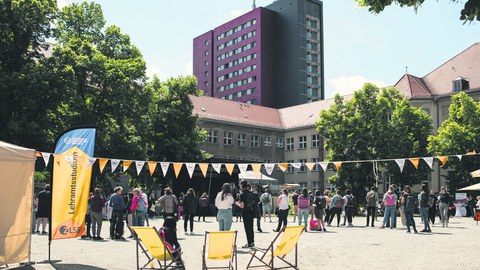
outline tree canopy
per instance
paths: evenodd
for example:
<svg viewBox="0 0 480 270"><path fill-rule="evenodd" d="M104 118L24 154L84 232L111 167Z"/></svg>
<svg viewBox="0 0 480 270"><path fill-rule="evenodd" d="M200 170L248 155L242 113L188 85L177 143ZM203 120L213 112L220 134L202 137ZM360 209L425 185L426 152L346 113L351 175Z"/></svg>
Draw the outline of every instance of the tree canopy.
<svg viewBox="0 0 480 270"><path fill-rule="evenodd" d="M428 150L436 155L449 155L462 154L473 151L480 152L480 137L477 135L480 134L480 103L473 100L470 96L463 92L452 96L452 102L449 108L449 118L442 123L438 130L438 135L431 135L428 139L429 141ZM453 170L447 170L446 178L449 189L455 190L458 187L462 187L473 183L473 179L468 173L480 167L480 162L477 156L467 156L462 156L462 159L454 158L449 159L444 168Z"/></svg>
<svg viewBox="0 0 480 270"><path fill-rule="evenodd" d="M381 12L388 6L393 4L397 4L404 8L404 6L413 7L416 11L426 0L355 0L359 6L366 7L368 8L370 12L377 14ZM480 1L476 0L466 0L464 7L460 12L460 20L467 21L473 21L475 20L480 21ZM458 2L458 0L449 0L452 2Z"/></svg>
<svg viewBox="0 0 480 270"><path fill-rule="evenodd" d="M410 157L418 157L426 155L427 138L432 130L431 117L419 108L412 107L405 98L395 88L386 88L381 90L373 84L365 84L361 90L356 91L351 99L346 101L344 97L336 95L334 104L327 110L320 111L320 119L317 123L317 130L325 139L325 147L328 152L327 159L333 161L349 161L387 159ZM372 162L360 162L358 163L344 163L339 171L329 181L341 190L351 189L358 194L363 192L376 182ZM420 183L430 168L425 164L421 164L417 171L412 164L407 162L402 173L395 162L382 162L378 165L385 168L392 182L401 185Z"/></svg>

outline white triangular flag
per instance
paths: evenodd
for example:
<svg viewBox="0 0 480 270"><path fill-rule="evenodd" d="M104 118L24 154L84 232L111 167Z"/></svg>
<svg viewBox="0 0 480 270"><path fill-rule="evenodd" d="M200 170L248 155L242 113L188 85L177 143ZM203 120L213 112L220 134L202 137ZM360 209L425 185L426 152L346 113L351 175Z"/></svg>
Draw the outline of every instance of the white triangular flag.
<svg viewBox="0 0 480 270"><path fill-rule="evenodd" d="M328 164L330 163L326 162L318 162L318 163L322 168L325 173L327 170Z"/></svg>
<svg viewBox="0 0 480 270"><path fill-rule="evenodd" d="M139 175L141 171L142 170L145 163L144 161L135 161L135 165L137 170L137 175Z"/></svg>
<svg viewBox="0 0 480 270"><path fill-rule="evenodd" d="M459 161L461 161L462 157L462 155L455 155L458 157Z"/></svg>
<svg viewBox="0 0 480 270"><path fill-rule="evenodd" d="M112 173L115 171L118 166L120 162L120 160L116 159L111 159L111 169Z"/></svg>
<svg viewBox="0 0 480 270"><path fill-rule="evenodd" d="M186 165L187 170L189 174L190 178L191 179L193 175L194 170L195 170L196 163L185 163Z"/></svg>
<svg viewBox="0 0 480 270"><path fill-rule="evenodd" d="M299 169L300 169L300 168L302 164L303 163L291 163L292 167Z"/></svg>
<svg viewBox="0 0 480 270"><path fill-rule="evenodd" d="M431 169L432 169L434 158L432 157L423 157L423 159L427 164L430 168Z"/></svg>
<svg viewBox="0 0 480 270"><path fill-rule="evenodd" d="M65 160L66 160L70 167L72 167L73 160L73 156L69 155L65 155L67 156L64 156Z"/></svg>
<svg viewBox="0 0 480 270"><path fill-rule="evenodd" d="M168 162L160 162L161 167L163 174L164 178L166 176L170 163Z"/></svg>
<svg viewBox="0 0 480 270"><path fill-rule="evenodd" d="M93 157L89 157L88 160L88 167L92 167L95 162L96 162L96 158Z"/></svg>
<svg viewBox="0 0 480 270"><path fill-rule="evenodd" d="M248 166L248 164L237 164L241 174L245 174L247 170Z"/></svg>
<svg viewBox="0 0 480 270"><path fill-rule="evenodd" d="M401 172L403 172L403 170L405 163L405 159L395 159L395 161L399 167Z"/></svg>
<svg viewBox="0 0 480 270"><path fill-rule="evenodd" d="M222 164L220 163L215 163L217 164L212 164L213 169L219 174L221 173L221 168Z"/></svg>
<svg viewBox="0 0 480 270"><path fill-rule="evenodd" d="M44 153L42 152L41 154L44 160L45 164L45 166L48 166L49 161L51 154L49 153Z"/></svg>
<svg viewBox="0 0 480 270"><path fill-rule="evenodd" d="M275 167L275 164L271 163L267 163L269 164L264 164L265 169L268 175L271 175Z"/></svg>

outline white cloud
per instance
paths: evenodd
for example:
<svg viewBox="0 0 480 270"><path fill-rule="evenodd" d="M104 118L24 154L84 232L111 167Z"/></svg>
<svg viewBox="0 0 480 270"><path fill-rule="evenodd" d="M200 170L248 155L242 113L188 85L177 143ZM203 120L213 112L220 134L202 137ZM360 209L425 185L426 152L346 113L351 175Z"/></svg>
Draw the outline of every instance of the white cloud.
<svg viewBox="0 0 480 270"><path fill-rule="evenodd" d="M330 80L329 83L332 87L331 92L332 92L332 96L337 93L341 95L345 95L352 94L357 90L361 89L366 82L371 83L379 87L383 87L387 86L385 82L366 78L360 75L355 75L351 76L341 76Z"/></svg>
<svg viewBox="0 0 480 270"><path fill-rule="evenodd" d="M186 64L185 69L185 71L187 75L192 75L193 73L193 63L194 62L190 61Z"/></svg>
<svg viewBox="0 0 480 270"><path fill-rule="evenodd" d="M238 9L233 9L235 10L231 10L228 14L225 14L219 19L220 23L224 23L242 15L245 13L246 13L246 11Z"/></svg>
<svg viewBox="0 0 480 270"><path fill-rule="evenodd" d="M146 73L147 75L150 79L153 78L154 75L157 75L160 79L160 75L161 71L160 68L152 64L147 64L146 69Z"/></svg>
<svg viewBox="0 0 480 270"><path fill-rule="evenodd" d="M66 6L70 4L68 1L69 0L57 0L57 5L59 9L61 9Z"/></svg>

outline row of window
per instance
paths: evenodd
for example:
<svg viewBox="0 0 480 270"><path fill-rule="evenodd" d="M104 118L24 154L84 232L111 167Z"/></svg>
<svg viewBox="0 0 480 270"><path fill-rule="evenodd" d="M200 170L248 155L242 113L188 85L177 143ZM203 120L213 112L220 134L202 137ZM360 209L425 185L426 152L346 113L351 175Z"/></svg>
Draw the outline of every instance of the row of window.
<svg viewBox="0 0 480 270"><path fill-rule="evenodd" d="M309 51L310 50L318 51L318 44L316 42L308 41L306 43L306 47Z"/></svg>
<svg viewBox="0 0 480 270"><path fill-rule="evenodd" d="M218 72L223 70L237 65L248 61L252 59L256 59L257 55L258 54L255 53L248 55L230 62L223 65L218 66L217 69Z"/></svg>
<svg viewBox="0 0 480 270"><path fill-rule="evenodd" d="M319 97L320 95L319 89L315 87L308 87L306 90L306 95L310 97Z"/></svg>
<svg viewBox="0 0 480 270"><path fill-rule="evenodd" d="M222 76L217 77L217 81L220 82L226 79L232 78L243 74L246 73L256 70L256 65L252 65L239 70L237 70L233 72L226 74Z"/></svg>
<svg viewBox="0 0 480 270"><path fill-rule="evenodd" d="M306 32L306 36L309 40L310 39L318 40L318 31L307 30Z"/></svg>
<svg viewBox="0 0 480 270"><path fill-rule="evenodd" d="M240 92L235 93L222 97L222 99L231 100L242 97L243 96L247 96L256 93L256 87L242 91L238 91Z"/></svg>
<svg viewBox="0 0 480 270"><path fill-rule="evenodd" d="M316 85L318 84L318 77L314 76L313 76L309 74L308 76L307 74L307 78L306 80L307 84L311 84Z"/></svg>
<svg viewBox="0 0 480 270"><path fill-rule="evenodd" d="M250 38L254 36L256 36L256 30L253 31L238 37L225 43L221 44L217 46L217 51L219 51L232 45L242 41Z"/></svg>
<svg viewBox="0 0 480 270"><path fill-rule="evenodd" d="M242 147L247 147L247 137L249 137L250 147L253 148L260 148L260 140L261 136L257 134L250 134L249 136L245 133L238 133L236 139L237 146ZM215 129L209 129L208 132L207 142L214 144L218 144L219 138L219 130ZM234 141L234 133L231 131L223 131L223 145L233 145ZM272 138L264 135L263 140L263 147L272 147ZM276 138L275 142L277 148L283 148L284 144L284 138Z"/></svg>
<svg viewBox="0 0 480 270"><path fill-rule="evenodd" d="M318 54L316 53L308 52L306 58L308 61L317 62L318 62Z"/></svg>
<svg viewBox="0 0 480 270"><path fill-rule="evenodd" d="M217 57L217 61L220 61L227 58L240 53L244 51L248 50L256 46L256 41L253 42L238 48L232 51L227 52L227 53L222 54L218 56Z"/></svg>
<svg viewBox="0 0 480 270"><path fill-rule="evenodd" d="M308 162L307 159L299 159L298 163L300 163L301 164L299 168L298 167L298 172L307 172L307 168L305 164ZM319 171L319 166L318 162L320 162L320 159L318 158L312 158L311 162L315 164L312 169L311 171ZM287 163L289 163L289 164L285 173L293 173L294 171L294 167L290 164L296 162L293 160L288 160Z"/></svg>
<svg viewBox="0 0 480 270"><path fill-rule="evenodd" d="M231 35L240 31L251 26L256 24L256 19L254 19L252 20L234 28L217 36L217 40L220 40Z"/></svg>
<svg viewBox="0 0 480 270"><path fill-rule="evenodd" d="M299 136L298 139L298 149L302 150L307 148L307 136ZM295 138L291 137L286 139L286 150L289 151L294 150ZM320 147L319 146L319 136L318 134L315 134L311 135L311 144L312 148Z"/></svg>
<svg viewBox="0 0 480 270"><path fill-rule="evenodd" d="M256 81L256 76L253 76L248 78L234 82L227 85L218 87L217 89L217 93L222 93L222 92L239 86L254 82Z"/></svg>
<svg viewBox="0 0 480 270"><path fill-rule="evenodd" d="M306 21L306 26L312 28L317 29L319 24L318 22L319 21L311 18L307 18Z"/></svg>
<svg viewBox="0 0 480 270"><path fill-rule="evenodd" d="M307 71L309 73L318 73L319 69L318 65L314 64L309 64L311 63L307 64L306 72Z"/></svg>

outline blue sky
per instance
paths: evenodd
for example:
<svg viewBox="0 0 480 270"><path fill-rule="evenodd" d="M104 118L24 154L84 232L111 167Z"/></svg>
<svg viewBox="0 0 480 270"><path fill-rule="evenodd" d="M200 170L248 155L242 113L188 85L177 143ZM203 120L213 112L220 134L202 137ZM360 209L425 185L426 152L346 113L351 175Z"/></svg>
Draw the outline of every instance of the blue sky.
<svg viewBox="0 0 480 270"><path fill-rule="evenodd" d="M331 97L336 93L348 94L358 89L367 81L375 83L380 86L393 85L405 72L406 65L409 73L418 76L423 76L474 43L480 41L480 23L464 24L458 19L464 1L457 2L429 0L415 13L412 8L389 7L381 14L375 15L357 7L355 0L324 0L325 68L326 98ZM102 7L108 25L118 25L124 33L129 34L133 43L141 50L147 63L149 77L156 73L161 79L192 74L192 42L193 38L250 10L252 6L252 0L172 0L96 0ZM266 6L274 0L257 0L257 6ZM60 6L73 2L81 2L76 0L58 0Z"/></svg>

